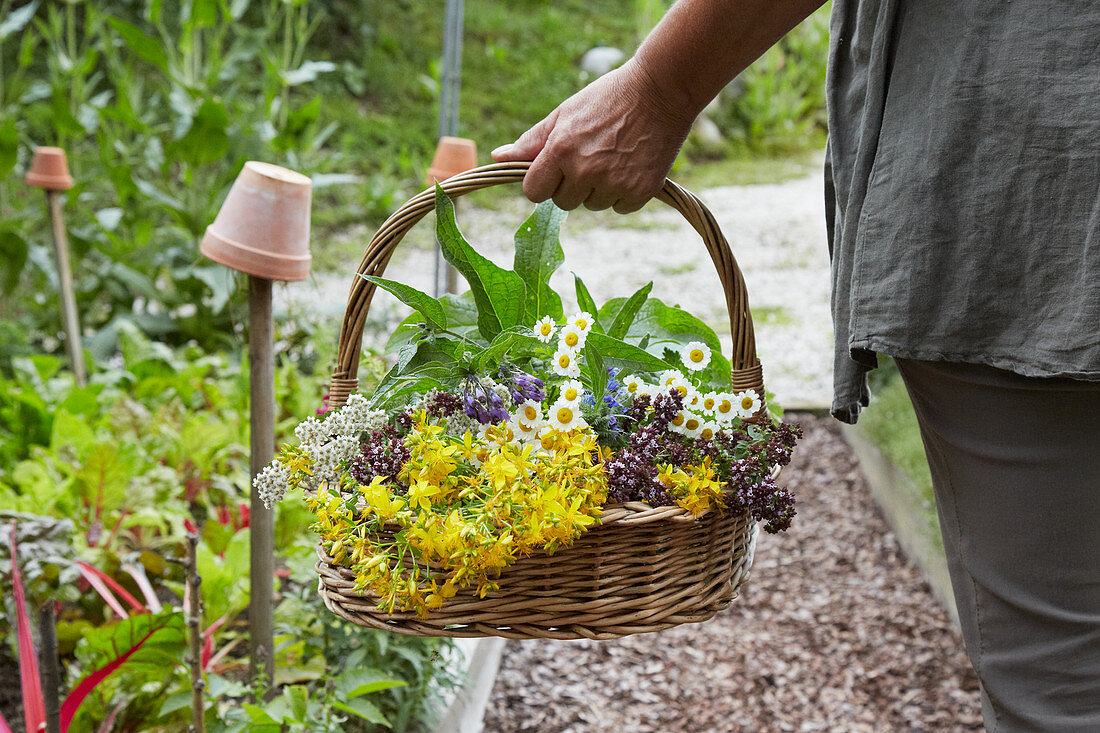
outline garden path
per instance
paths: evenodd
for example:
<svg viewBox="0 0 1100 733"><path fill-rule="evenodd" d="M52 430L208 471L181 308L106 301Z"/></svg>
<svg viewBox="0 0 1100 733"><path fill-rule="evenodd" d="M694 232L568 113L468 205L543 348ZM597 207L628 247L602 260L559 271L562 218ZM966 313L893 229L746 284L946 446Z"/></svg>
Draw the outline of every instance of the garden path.
<svg viewBox="0 0 1100 733"><path fill-rule="evenodd" d="M725 232L746 279L755 326L758 351L764 367L765 383L784 407L823 407L829 404L831 385L832 331L829 310L829 264L825 231L821 175L816 173L782 183L715 187L698 192ZM639 213L623 216L608 212L574 212L564 225L562 238L567 260L551 282L567 302L573 299L572 270L582 277L598 303L615 296L626 296L650 280L656 281L651 295L686 308L714 327L724 341L727 356L731 349L723 293L704 246L678 213L654 201ZM459 202L458 221L466 236L481 253L500 264L511 266L512 234L529 212L530 206L521 196L476 198ZM343 272L313 275L309 281L278 288L276 305L284 310L303 307L336 320L342 315L354 265ZM434 259L431 221L425 221L411 231L391 262L385 275L432 293ZM386 293L379 293L372 305L365 343L378 347L407 310ZM352 228L342 237L365 244L371 233L364 228ZM329 243L314 242L315 250Z"/></svg>
<svg viewBox="0 0 1100 733"><path fill-rule="evenodd" d="M959 634L883 521L854 458L831 419L797 414L807 433L781 478L798 499L798 515L788 533L760 536L750 581L733 605L709 622L607 642L537 640L507 642L485 719L485 733L593 733L615 730L631 733L709 733L783 731L981 731L978 683L964 655Z"/></svg>

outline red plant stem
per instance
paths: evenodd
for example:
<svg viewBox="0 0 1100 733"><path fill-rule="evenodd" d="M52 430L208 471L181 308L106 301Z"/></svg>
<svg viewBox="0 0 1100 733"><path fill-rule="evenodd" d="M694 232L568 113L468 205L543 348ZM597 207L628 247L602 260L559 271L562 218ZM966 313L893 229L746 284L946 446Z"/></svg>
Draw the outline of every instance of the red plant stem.
<svg viewBox="0 0 1100 733"><path fill-rule="evenodd" d="M124 509L112 529L105 543L108 547L111 545L120 529L122 524L125 519L131 512L129 509Z"/></svg>
<svg viewBox="0 0 1100 733"><path fill-rule="evenodd" d="M149 630L140 641L120 656L116 658L103 667L83 678L67 697L61 707L61 733L67 733L73 718L80 705L87 696L98 684L128 660L160 627Z"/></svg>
<svg viewBox="0 0 1100 733"><path fill-rule="evenodd" d="M17 618L17 632L21 685L24 709L25 729L28 733L36 733L45 727L45 709L37 660L34 649L30 625L26 610L26 602L21 574L17 563L16 524L13 520L11 525L10 540L11 563Z"/></svg>
<svg viewBox="0 0 1100 733"><path fill-rule="evenodd" d="M131 608L139 613L147 613L148 609L143 605L111 576L96 568L82 561L77 561L78 567L85 576L90 573L99 578L127 602Z"/></svg>

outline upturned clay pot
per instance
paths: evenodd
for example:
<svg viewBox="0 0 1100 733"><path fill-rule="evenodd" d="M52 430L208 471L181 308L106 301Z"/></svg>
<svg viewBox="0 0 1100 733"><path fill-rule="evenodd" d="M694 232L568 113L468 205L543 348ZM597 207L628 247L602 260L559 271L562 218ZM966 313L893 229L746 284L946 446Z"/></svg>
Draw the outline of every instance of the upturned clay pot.
<svg viewBox="0 0 1100 733"><path fill-rule="evenodd" d="M41 146L35 149L31 166L26 175L25 180L27 185L48 190L66 190L73 187L74 181L69 172L65 151L57 147Z"/></svg>
<svg viewBox="0 0 1100 733"><path fill-rule="evenodd" d="M248 161L238 176L214 221L207 229L200 247L201 254L223 265L265 279L287 281L303 280L308 276L311 260L309 249L311 182L308 177L291 170L263 162Z"/></svg>
<svg viewBox="0 0 1100 733"><path fill-rule="evenodd" d="M477 151L475 142L469 139L445 136L440 138L431 166L426 174L426 184L430 186L436 181L442 181L470 169L477 167Z"/></svg>

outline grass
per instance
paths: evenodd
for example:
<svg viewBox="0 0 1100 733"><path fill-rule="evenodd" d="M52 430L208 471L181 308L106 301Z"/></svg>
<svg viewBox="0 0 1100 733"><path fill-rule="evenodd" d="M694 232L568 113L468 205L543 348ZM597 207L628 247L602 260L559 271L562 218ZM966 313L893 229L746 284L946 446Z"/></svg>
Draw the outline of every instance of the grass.
<svg viewBox="0 0 1100 733"><path fill-rule="evenodd" d="M860 416L859 425L867 437L896 465L911 479L929 506L934 507L932 481L916 417L904 385L891 361L879 368L884 372L874 383L872 403ZM932 521L936 521L933 508Z"/></svg>

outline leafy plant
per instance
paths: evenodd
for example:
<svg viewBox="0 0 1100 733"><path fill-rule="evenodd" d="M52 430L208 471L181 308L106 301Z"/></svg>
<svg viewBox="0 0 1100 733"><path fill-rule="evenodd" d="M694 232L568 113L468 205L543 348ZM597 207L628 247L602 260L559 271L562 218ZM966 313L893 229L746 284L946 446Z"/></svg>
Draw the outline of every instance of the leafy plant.
<svg viewBox="0 0 1100 733"><path fill-rule="evenodd" d="M60 712L60 730L67 733L82 703L115 672L129 663L131 667L139 666L150 656L158 653L153 650L160 645L168 647L173 660L178 647L182 647L183 621L182 614L170 611L159 614L145 614L121 621L106 628L90 632L85 639L89 659L101 662L75 685L62 704ZM18 629L17 634L20 663L20 673L25 715L25 731L36 731L45 726L45 706L27 610L27 605L17 553L16 525L13 521L10 531L11 578ZM0 729L11 730L6 721L0 715Z"/></svg>

